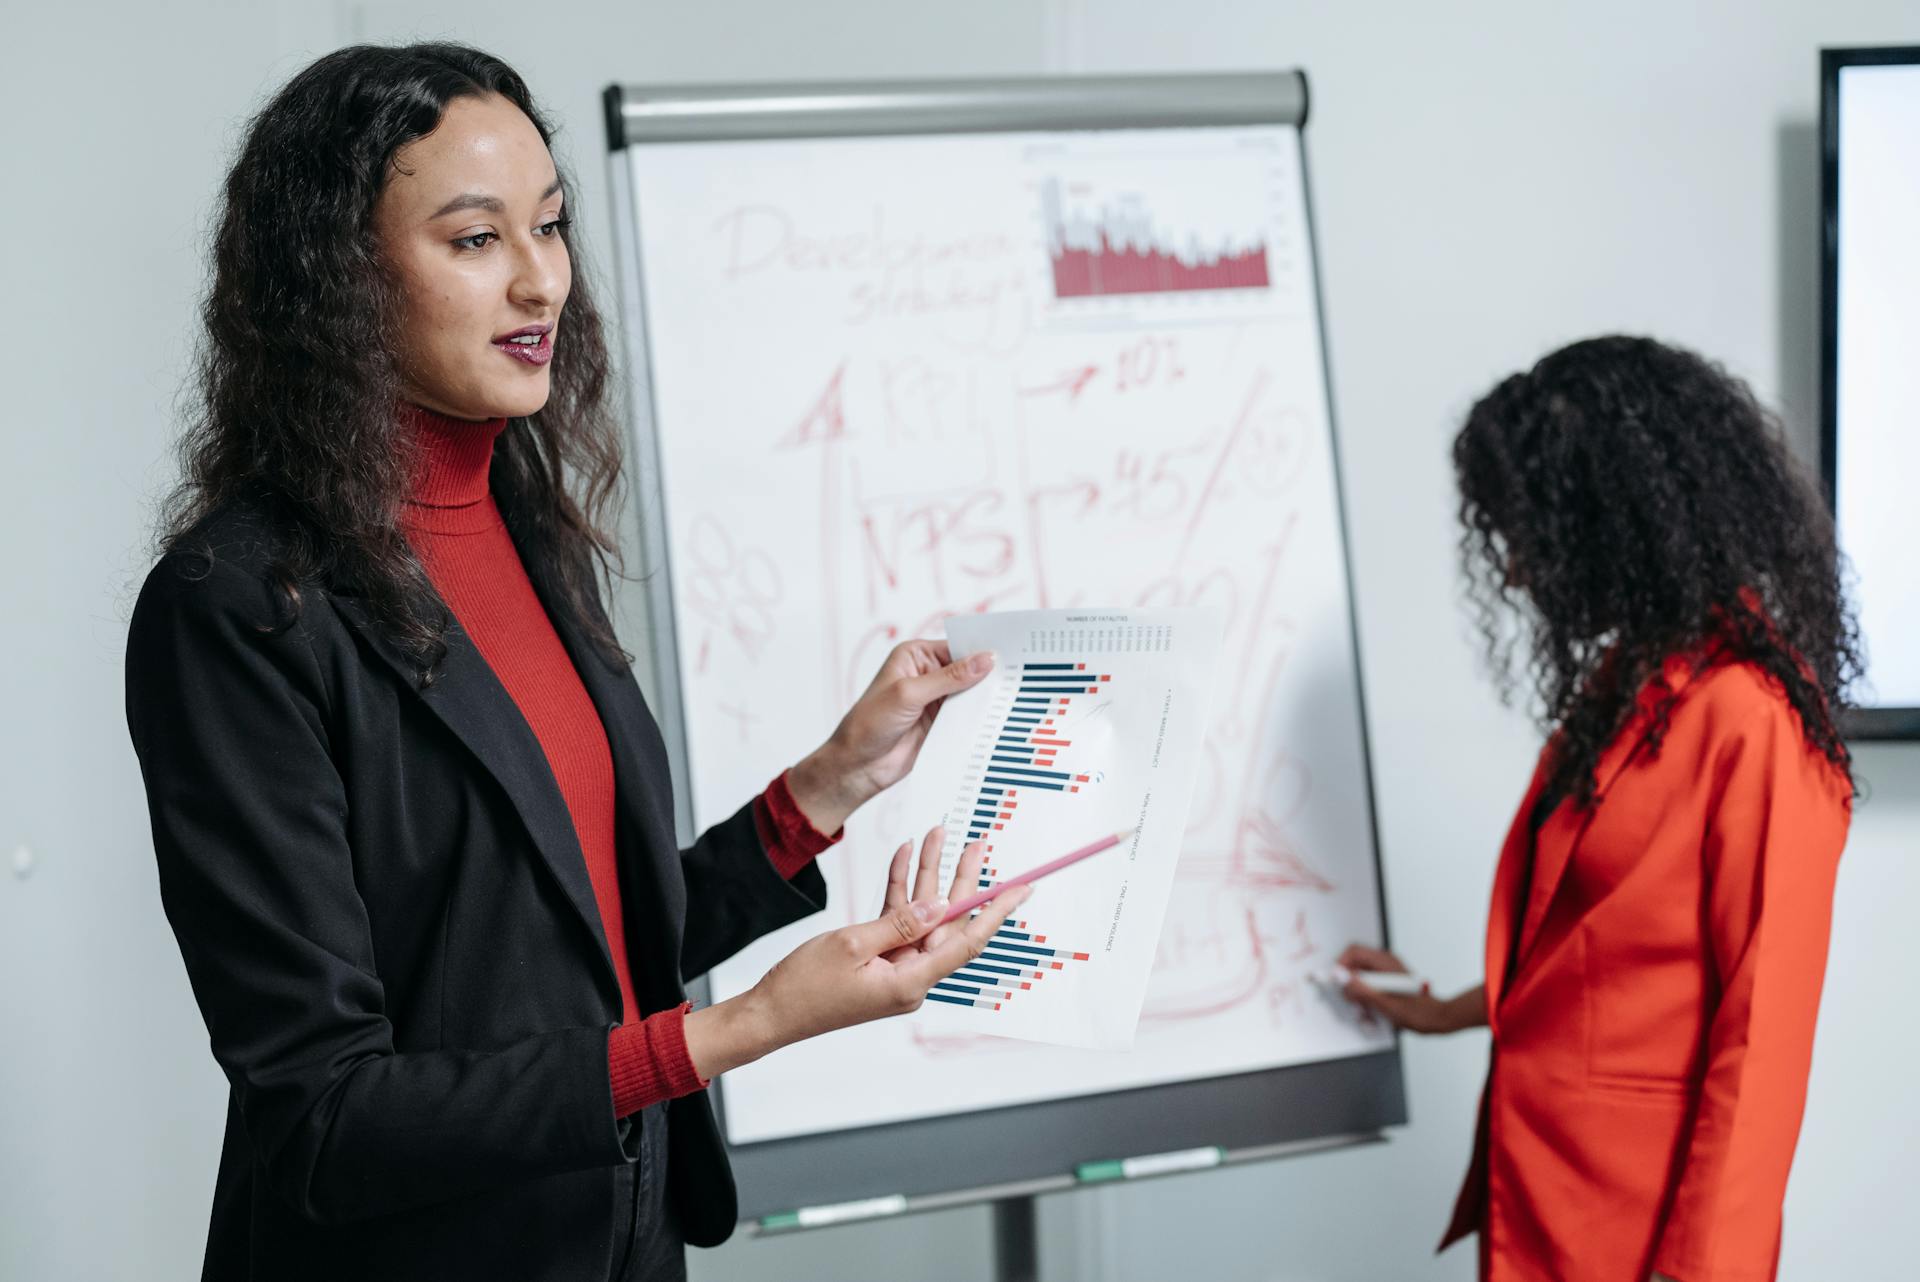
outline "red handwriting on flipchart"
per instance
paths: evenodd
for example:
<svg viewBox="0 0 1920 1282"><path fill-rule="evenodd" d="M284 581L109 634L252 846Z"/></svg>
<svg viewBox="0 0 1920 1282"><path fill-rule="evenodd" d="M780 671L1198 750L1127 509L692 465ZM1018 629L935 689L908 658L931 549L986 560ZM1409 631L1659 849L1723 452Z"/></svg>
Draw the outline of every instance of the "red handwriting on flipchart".
<svg viewBox="0 0 1920 1282"><path fill-rule="evenodd" d="M1002 519L1007 503L1003 492L986 488L946 499L883 502L863 506L859 514L861 558L868 611L878 611L908 575L922 580L941 600L949 599L981 583L991 583L1010 573L1016 562L1016 541Z"/></svg>
<svg viewBox="0 0 1920 1282"><path fill-rule="evenodd" d="M933 335L959 350L1012 351L1024 336L1028 316L1026 259L1019 239L1002 233L961 230L941 234L888 225L885 208L877 204L825 226L804 225L794 213L774 203L740 205L717 216L707 228L718 248L721 285L737 287L743 282L778 292L783 282L805 281L809 299L838 296L838 320L850 327L879 326L901 321L934 323Z"/></svg>
<svg viewBox="0 0 1920 1282"><path fill-rule="evenodd" d="M724 634L752 662L757 662L775 639L777 610L785 593L775 559L761 548L742 548L719 518L709 515L696 519L691 527L684 595L688 612L699 621L701 632L697 647L696 669L702 668L711 657L714 634Z"/></svg>

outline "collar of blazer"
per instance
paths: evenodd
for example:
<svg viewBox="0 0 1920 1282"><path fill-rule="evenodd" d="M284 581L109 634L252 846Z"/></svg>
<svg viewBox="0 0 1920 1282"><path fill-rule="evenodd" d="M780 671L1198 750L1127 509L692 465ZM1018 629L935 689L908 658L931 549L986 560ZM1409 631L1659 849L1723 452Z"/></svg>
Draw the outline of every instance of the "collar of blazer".
<svg viewBox="0 0 1920 1282"><path fill-rule="evenodd" d="M1668 657L1660 674L1638 694L1634 713L1602 754L1595 767L1596 791L1593 805L1581 809L1562 801L1533 834L1530 830L1530 816L1546 780L1545 755L1510 829L1500 859L1488 937L1486 978L1490 1021L1497 1034L1499 1005L1507 984L1510 948L1514 951L1514 970L1526 964L1572 856L1614 783L1645 746L1644 728L1652 694L1670 692L1676 696L1717 657L1719 646L1711 645L1701 651ZM1523 903L1521 899L1529 839L1533 844L1533 883Z"/></svg>
<svg viewBox="0 0 1920 1282"><path fill-rule="evenodd" d="M326 593L333 605L370 648L451 731L508 796L551 874L557 880L595 946L597 979L615 1011L621 1007L620 989L583 853L569 811L540 744L521 712L458 621L446 632L447 655L435 683L422 689L413 662L374 621L361 598L347 590ZM615 764L617 804L630 824L635 820L637 746L637 690L624 670L616 670L572 617L553 581L528 558L528 575L602 720Z"/></svg>

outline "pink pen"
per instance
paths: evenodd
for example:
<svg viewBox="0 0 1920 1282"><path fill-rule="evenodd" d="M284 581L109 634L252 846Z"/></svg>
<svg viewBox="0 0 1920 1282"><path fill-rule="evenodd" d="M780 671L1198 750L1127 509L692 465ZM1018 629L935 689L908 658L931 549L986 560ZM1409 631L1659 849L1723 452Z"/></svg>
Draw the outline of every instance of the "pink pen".
<svg viewBox="0 0 1920 1282"><path fill-rule="evenodd" d="M1119 845L1133 835L1137 829L1106 835L1089 844L964 898L951 905L939 924L947 924L985 904L1012 887L1031 883L1087 857Z"/></svg>

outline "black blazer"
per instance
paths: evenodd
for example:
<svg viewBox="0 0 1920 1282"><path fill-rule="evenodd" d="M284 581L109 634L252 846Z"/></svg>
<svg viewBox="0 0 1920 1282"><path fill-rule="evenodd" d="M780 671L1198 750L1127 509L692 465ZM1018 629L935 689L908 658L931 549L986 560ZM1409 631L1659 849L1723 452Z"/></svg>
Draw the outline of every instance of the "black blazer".
<svg viewBox="0 0 1920 1282"><path fill-rule="evenodd" d="M627 1225L615 1203L617 1170L640 1155L641 1126L614 1117L605 1044L623 1004L576 833L538 741L469 638L455 629L441 679L425 690L352 593L307 588L293 625L270 583L266 525L237 509L214 516L190 547L165 557L148 576L131 620L126 678L128 720L147 790L162 897L231 1096L203 1275L208 1279L606 1279ZM530 556L528 571L604 723L616 770L618 859L632 977L647 1012L682 1002L684 983L764 933L823 907L825 883L811 867L787 883L767 860L748 806L678 850L665 746L629 670L599 655ZM704 1246L726 1238L737 1214L734 1186L710 1107L703 1093L667 1105L670 1197L685 1239Z"/></svg>

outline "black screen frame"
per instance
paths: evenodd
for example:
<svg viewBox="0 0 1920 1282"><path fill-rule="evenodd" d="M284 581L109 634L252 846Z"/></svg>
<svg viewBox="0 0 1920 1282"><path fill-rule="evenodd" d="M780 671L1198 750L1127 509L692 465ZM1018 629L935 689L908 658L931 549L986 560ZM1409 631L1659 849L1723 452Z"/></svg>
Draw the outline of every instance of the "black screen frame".
<svg viewBox="0 0 1920 1282"><path fill-rule="evenodd" d="M1837 520L1837 473L1839 438L1837 403L1838 357L1839 183L1840 75L1845 68L1860 66L1920 65L1920 45L1826 48L1820 51L1822 169L1821 268L1821 428L1820 457L1822 484L1828 507ZM1851 740L1920 740L1920 707L1867 706L1848 709L1843 718L1843 732Z"/></svg>

